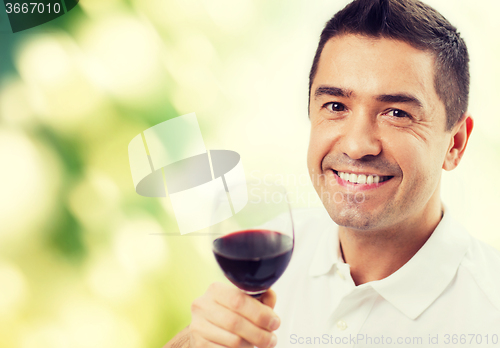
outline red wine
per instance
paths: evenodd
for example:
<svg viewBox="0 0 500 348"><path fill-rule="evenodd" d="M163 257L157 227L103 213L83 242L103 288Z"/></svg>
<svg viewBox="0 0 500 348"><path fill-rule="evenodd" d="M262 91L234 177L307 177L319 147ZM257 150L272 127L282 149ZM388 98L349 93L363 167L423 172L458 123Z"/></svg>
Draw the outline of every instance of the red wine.
<svg viewBox="0 0 500 348"><path fill-rule="evenodd" d="M214 240L213 249L216 259L226 276L233 284L243 290L251 292L256 292L266 290L283 274L290 260L293 249L293 240L290 236L273 231L267 230L245 230L229 234L223 237Z"/></svg>

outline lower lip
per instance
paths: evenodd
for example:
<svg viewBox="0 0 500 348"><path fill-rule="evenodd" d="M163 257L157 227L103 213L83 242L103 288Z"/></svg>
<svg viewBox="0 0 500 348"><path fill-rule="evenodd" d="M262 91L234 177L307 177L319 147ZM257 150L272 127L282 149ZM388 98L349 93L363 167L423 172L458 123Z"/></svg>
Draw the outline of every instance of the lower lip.
<svg viewBox="0 0 500 348"><path fill-rule="evenodd" d="M387 180L380 183L364 184L355 184L348 181L340 178L337 174L333 173L339 185L347 188L354 191L364 191L378 188L384 185L392 180L394 178L391 178Z"/></svg>

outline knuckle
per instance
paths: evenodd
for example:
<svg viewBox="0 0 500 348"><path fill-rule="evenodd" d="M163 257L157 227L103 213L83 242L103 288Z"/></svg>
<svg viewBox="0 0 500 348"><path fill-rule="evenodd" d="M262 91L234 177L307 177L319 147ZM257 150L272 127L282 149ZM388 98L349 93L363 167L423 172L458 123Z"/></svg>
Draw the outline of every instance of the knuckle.
<svg viewBox="0 0 500 348"><path fill-rule="evenodd" d="M203 300L200 298L198 298L194 300L191 305L191 311L192 313L196 313L200 311L201 310L203 305L202 304Z"/></svg>
<svg viewBox="0 0 500 348"><path fill-rule="evenodd" d="M227 325L229 331L235 333L239 328L241 324L241 319L239 316L235 315L228 318Z"/></svg>
<svg viewBox="0 0 500 348"><path fill-rule="evenodd" d="M219 282L214 282L210 284L207 290L207 293L211 294L215 294L225 291L226 286L227 285Z"/></svg>
<svg viewBox="0 0 500 348"><path fill-rule="evenodd" d="M208 288L208 292L212 293L217 291L219 287L219 284L216 282L212 283L211 283Z"/></svg>
<svg viewBox="0 0 500 348"><path fill-rule="evenodd" d="M245 303L245 296L243 293L239 293L232 296L230 303L231 307L236 311L240 311L243 307Z"/></svg>

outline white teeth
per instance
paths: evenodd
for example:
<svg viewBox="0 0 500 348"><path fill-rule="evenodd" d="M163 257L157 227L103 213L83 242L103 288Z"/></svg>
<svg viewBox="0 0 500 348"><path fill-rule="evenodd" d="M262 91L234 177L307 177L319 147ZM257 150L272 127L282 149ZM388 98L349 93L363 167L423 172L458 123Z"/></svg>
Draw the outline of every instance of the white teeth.
<svg viewBox="0 0 500 348"><path fill-rule="evenodd" d="M380 182L380 176L374 175L369 175L361 174L359 175L350 173L342 172L338 172L338 176L342 179L346 181L348 181L352 183L363 184L376 184Z"/></svg>
<svg viewBox="0 0 500 348"><path fill-rule="evenodd" d="M353 183L357 183L358 176L355 174L350 174L349 179L350 182Z"/></svg>
<svg viewBox="0 0 500 348"><path fill-rule="evenodd" d="M358 175L358 178L357 183L360 184L365 184L367 179L366 175L360 174L362 175Z"/></svg>
<svg viewBox="0 0 500 348"><path fill-rule="evenodd" d="M373 182L373 176L371 175L369 175L367 179L367 184L372 184Z"/></svg>

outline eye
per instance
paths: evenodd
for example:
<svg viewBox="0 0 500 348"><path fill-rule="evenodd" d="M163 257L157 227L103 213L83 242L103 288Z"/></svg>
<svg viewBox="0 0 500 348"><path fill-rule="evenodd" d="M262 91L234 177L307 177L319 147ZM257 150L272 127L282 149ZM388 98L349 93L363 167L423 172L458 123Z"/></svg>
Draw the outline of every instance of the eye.
<svg viewBox="0 0 500 348"><path fill-rule="evenodd" d="M346 106L341 103L335 102L328 102L330 103L326 103L323 107L327 108L329 111L334 112L341 112L346 110Z"/></svg>
<svg viewBox="0 0 500 348"><path fill-rule="evenodd" d="M389 111L385 114L387 114L394 117L401 118L410 118L410 115L404 111L398 109L394 109Z"/></svg>

